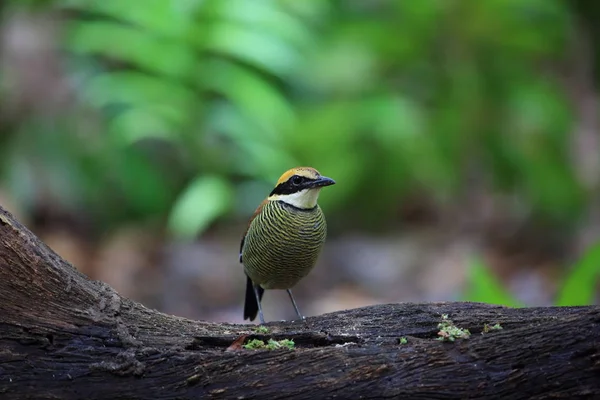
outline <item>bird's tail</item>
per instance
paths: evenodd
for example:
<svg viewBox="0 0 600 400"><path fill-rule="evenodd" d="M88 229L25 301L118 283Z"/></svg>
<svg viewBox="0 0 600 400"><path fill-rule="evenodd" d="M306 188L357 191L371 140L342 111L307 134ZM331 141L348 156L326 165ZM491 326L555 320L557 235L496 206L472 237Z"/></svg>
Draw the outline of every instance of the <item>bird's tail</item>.
<svg viewBox="0 0 600 400"><path fill-rule="evenodd" d="M254 288L252 280L247 276L247 281L245 298L244 309L244 320L248 319L252 322L256 317L259 309L255 294L254 293ZM259 286L258 289L259 300L261 300L264 292L263 288Z"/></svg>

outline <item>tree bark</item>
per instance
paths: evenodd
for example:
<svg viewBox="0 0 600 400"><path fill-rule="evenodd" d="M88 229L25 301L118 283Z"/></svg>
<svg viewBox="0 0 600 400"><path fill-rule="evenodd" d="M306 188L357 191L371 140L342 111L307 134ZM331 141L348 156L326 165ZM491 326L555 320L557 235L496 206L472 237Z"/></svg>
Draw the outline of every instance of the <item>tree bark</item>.
<svg viewBox="0 0 600 400"><path fill-rule="evenodd" d="M56 254L0 207L0 399L185 399L189 398L276 399L366 398L491 399L600 398L600 306L531 308L515 309L475 303L389 304L349 310L308 318L306 322L275 322L266 324L270 332L258 334L254 325L218 324L166 315L120 296L106 284L89 280ZM294 339L295 350L247 350L231 344L247 334L247 339ZM447 314L457 326L469 329L472 337L449 342L437 340L442 314ZM504 329L484 332L484 324L497 324Z"/></svg>

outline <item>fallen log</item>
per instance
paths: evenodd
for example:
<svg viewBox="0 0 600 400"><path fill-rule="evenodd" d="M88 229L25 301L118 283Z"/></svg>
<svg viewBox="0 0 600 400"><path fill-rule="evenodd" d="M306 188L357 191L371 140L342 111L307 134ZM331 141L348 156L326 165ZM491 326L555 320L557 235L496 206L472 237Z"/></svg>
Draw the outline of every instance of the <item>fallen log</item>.
<svg viewBox="0 0 600 400"><path fill-rule="evenodd" d="M600 398L600 306L575 307L511 308L475 303L388 304L343 311L309 318L304 322L273 322L260 329L253 325L220 324L191 320L164 314L122 297L106 284L90 280L61 258L0 207L0 399L186 399L190 398L275 399L356 399L360 398L487 399ZM294 348L251 350L241 345L255 339L263 341L289 339L294 341Z"/></svg>

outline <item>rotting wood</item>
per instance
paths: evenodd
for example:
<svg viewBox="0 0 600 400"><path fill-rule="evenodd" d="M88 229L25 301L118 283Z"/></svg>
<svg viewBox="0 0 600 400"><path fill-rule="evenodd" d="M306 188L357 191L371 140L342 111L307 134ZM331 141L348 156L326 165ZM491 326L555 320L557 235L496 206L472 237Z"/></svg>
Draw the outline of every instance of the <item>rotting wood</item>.
<svg viewBox="0 0 600 400"><path fill-rule="evenodd" d="M51 250L0 206L0 399L175 399L200 398L275 399L370 398L491 399L600 398L600 306L530 308L516 309L473 303L388 304L349 310L308 318L306 322L268 323L269 333L257 333L254 325L218 324L169 316L122 297L106 284L89 280ZM296 350L227 350L242 334L251 339L294 339ZM472 332L470 339L447 342L439 341L437 325L445 313L459 326ZM485 324L497 324L504 329L483 333Z"/></svg>

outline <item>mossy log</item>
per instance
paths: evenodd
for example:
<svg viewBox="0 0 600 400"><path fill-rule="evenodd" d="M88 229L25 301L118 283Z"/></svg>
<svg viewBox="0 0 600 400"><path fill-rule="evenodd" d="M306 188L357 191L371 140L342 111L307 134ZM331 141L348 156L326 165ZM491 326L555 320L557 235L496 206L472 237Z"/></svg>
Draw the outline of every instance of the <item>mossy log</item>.
<svg viewBox="0 0 600 400"><path fill-rule="evenodd" d="M0 399L179 399L220 398L243 399L353 399L364 398L491 399L600 398L600 306L529 308L516 309L475 303L389 304L342 311L310 318L303 322L275 322L267 324L268 332L258 331L255 325L220 324L190 320L157 312L121 296L104 283L90 280L61 258L0 207ZM249 350L238 346L243 340L293 339L295 350ZM469 339L441 340L439 324L444 313L459 327L471 331ZM503 329L483 329L498 323Z"/></svg>

